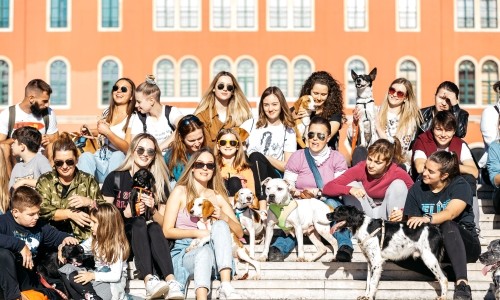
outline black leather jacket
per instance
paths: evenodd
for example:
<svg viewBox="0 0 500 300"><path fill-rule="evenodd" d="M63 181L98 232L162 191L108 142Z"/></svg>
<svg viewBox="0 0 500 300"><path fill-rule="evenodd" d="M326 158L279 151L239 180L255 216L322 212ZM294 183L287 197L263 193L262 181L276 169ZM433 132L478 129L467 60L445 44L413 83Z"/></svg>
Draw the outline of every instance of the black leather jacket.
<svg viewBox="0 0 500 300"><path fill-rule="evenodd" d="M466 111L460 108L458 104L451 107L451 111L457 119L457 129L455 135L460 138L464 138L467 132L467 129L469 113ZM420 127L419 134L429 129L430 129L434 115L434 110L435 106L431 106L420 109L423 117L423 121Z"/></svg>

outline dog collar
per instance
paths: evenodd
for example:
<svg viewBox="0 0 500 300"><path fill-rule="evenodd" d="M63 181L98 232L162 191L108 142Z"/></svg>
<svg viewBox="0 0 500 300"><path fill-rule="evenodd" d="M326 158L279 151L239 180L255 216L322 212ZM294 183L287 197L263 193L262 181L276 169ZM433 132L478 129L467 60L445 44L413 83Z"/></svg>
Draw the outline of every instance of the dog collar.
<svg viewBox="0 0 500 300"><path fill-rule="evenodd" d="M367 241L373 237L381 230L382 230L380 244L380 248L382 249L385 236L385 224L384 220L380 220L382 221L382 226L376 229L369 235L362 240L364 241L361 241L361 244L363 244Z"/></svg>
<svg viewBox="0 0 500 300"><path fill-rule="evenodd" d="M235 210L235 214L238 220L240 220L240 216L249 208L247 207L243 208L245 209L240 209L236 208Z"/></svg>
<svg viewBox="0 0 500 300"><path fill-rule="evenodd" d="M286 231L290 231L293 227L286 227L286 220L292 211L296 209L298 205L296 200L293 200L286 205L279 205L274 203L270 204L269 209L271 210L278 220L278 225L282 230Z"/></svg>

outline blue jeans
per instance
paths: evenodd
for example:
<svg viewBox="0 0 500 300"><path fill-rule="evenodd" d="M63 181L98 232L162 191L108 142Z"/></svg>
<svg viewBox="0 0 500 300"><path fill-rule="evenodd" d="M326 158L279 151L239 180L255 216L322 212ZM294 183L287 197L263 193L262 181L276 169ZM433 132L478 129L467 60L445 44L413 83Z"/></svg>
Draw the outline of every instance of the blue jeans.
<svg viewBox="0 0 500 300"><path fill-rule="evenodd" d="M280 252L286 255L292 252L292 251L296 246L296 239L290 235L286 236L287 237L279 236L272 245L281 251ZM339 248L344 245L349 246L347 247L353 248L352 239L351 241L352 233L347 229L345 228L341 230L334 233L333 236L337 241ZM337 199L328 198L324 202L329 206L335 208L344 205Z"/></svg>
<svg viewBox="0 0 500 300"><path fill-rule="evenodd" d="M125 158L125 154L120 151L112 151L101 148L94 153L85 152L80 155L78 159L78 169L89 174L93 175L99 183L103 183L107 175L112 171L116 169L124 162Z"/></svg>

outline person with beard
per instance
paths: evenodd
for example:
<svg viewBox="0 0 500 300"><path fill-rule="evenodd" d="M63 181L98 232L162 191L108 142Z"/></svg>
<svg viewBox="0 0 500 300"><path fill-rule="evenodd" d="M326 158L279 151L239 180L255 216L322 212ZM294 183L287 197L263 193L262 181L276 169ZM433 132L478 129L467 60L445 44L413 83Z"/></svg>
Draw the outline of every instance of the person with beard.
<svg viewBox="0 0 500 300"><path fill-rule="evenodd" d="M29 82L25 88L25 96L21 103L4 110L0 113L0 147L3 151L7 166L8 174L10 175L12 168L11 144L13 143L12 134L15 129L25 126L31 126L37 128L42 135L41 145L45 151L45 154L50 160L52 156L50 144L57 139L59 135L57 125L56 117L54 111L49 106L49 102L52 89L49 84L40 79L34 79ZM10 115L13 111L13 116Z"/></svg>

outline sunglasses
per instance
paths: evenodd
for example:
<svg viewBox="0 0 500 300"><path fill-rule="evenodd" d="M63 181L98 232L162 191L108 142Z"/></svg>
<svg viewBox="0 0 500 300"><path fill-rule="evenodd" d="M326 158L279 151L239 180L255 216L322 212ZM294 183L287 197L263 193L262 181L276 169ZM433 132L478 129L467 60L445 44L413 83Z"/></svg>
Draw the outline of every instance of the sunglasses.
<svg viewBox="0 0 500 300"><path fill-rule="evenodd" d="M228 144L233 147L236 147L238 145L238 141L236 140L219 140L218 142L219 146L226 146Z"/></svg>
<svg viewBox="0 0 500 300"><path fill-rule="evenodd" d="M199 126L201 122L199 119L199 118L194 115L188 115L183 118L183 120L179 123L184 126L188 125L192 122L196 122Z"/></svg>
<svg viewBox="0 0 500 300"><path fill-rule="evenodd" d="M122 93L126 93L128 90L126 86L122 86L121 85L120 90ZM114 85L112 89L114 93L115 92L118 91L119 87L116 85Z"/></svg>
<svg viewBox="0 0 500 300"><path fill-rule="evenodd" d="M214 170L216 166L215 163L207 163L199 162L195 162L193 165L194 168L197 169L202 169L206 166L208 170Z"/></svg>
<svg viewBox="0 0 500 300"><path fill-rule="evenodd" d="M152 148L150 148L146 149L140 146L136 149L137 154L142 155L146 152L147 156L154 157L156 153L156 150Z"/></svg>
<svg viewBox="0 0 500 300"><path fill-rule="evenodd" d="M324 141L326 139L326 135L323 133L309 131L307 135L308 139L313 139L316 135L319 140Z"/></svg>
<svg viewBox="0 0 500 300"><path fill-rule="evenodd" d="M54 161L54 165L58 168L62 167L65 164L70 167L75 165L75 160L71 159L69 159L64 161L62 160L56 160Z"/></svg>
<svg viewBox="0 0 500 300"><path fill-rule="evenodd" d="M405 97L405 93L401 91L396 91L396 89L392 87L390 87L388 91L390 95L394 96L396 93L397 98L402 99Z"/></svg>
<svg viewBox="0 0 500 300"><path fill-rule="evenodd" d="M223 90L226 86L226 89L230 92L232 92L234 90L234 86L230 84L225 85L224 83L221 83L217 85L217 89L219 90Z"/></svg>

